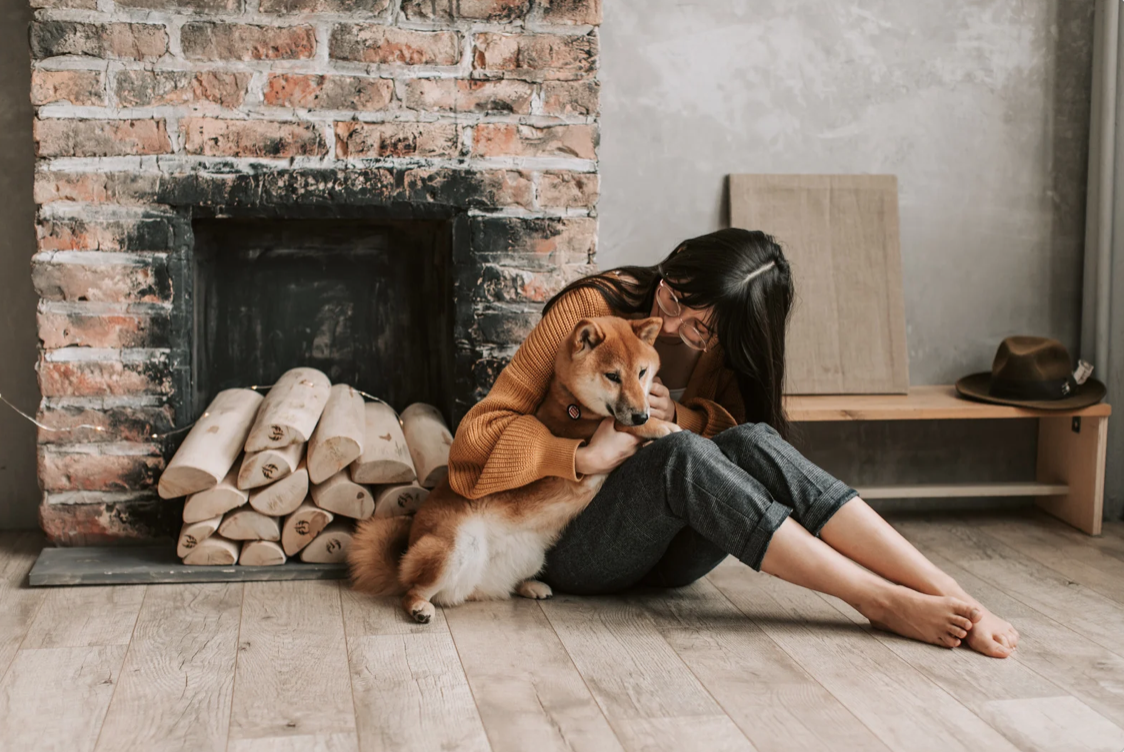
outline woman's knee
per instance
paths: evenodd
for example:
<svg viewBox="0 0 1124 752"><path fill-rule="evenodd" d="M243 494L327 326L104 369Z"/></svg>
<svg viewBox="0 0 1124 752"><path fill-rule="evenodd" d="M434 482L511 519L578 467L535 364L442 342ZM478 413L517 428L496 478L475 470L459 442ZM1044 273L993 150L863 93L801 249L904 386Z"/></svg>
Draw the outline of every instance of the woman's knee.
<svg viewBox="0 0 1124 752"><path fill-rule="evenodd" d="M754 422L756 423L743 423L725 430L715 436L713 441L720 447L755 448L772 441L780 439L779 435L773 427L766 423Z"/></svg>

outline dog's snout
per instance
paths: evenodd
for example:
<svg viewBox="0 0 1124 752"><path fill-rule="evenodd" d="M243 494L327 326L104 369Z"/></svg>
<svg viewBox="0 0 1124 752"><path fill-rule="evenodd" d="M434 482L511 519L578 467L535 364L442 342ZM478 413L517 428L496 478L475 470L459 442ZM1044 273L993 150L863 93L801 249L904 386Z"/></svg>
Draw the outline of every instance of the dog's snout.
<svg viewBox="0 0 1124 752"><path fill-rule="evenodd" d="M647 412L640 413L638 412L632 414L632 425L637 426L642 425L648 421L649 415Z"/></svg>

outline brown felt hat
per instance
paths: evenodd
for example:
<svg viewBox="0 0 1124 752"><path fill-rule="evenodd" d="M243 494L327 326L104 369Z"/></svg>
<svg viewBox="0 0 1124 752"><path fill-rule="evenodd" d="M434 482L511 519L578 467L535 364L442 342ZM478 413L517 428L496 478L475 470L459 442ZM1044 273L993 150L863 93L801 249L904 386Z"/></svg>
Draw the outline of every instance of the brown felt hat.
<svg viewBox="0 0 1124 752"><path fill-rule="evenodd" d="M1077 383L1072 372L1073 365L1067 350L1059 341L1047 338L1028 336L1013 336L1002 340L994 359L991 372L978 373L963 377L956 384L956 391L963 396L977 400L1009 405L1048 410L1074 410L1100 402L1106 394L1105 384L1089 378L1081 384Z"/></svg>

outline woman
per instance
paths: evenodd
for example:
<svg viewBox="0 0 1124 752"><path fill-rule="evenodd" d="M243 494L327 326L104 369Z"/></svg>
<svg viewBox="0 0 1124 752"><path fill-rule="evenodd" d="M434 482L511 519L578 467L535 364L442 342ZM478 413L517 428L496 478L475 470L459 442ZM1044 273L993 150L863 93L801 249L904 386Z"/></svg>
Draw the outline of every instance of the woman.
<svg viewBox="0 0 1124 752"><path fill-rule="evenodd" d="M686 241L656 267L629 266L574 281L547 303L540 321L484 398L463 419L450 452L450 484L469 499L521 486L547 475L577 479L588 473L610 473L601 490L548 555L544 579L557 591L584 594L616 592L638 584L679 587L701 578L729 554L756 569L845 600L878 627L933 644L956 648L962 641L987 656L1007 657L1019 641L1017 630L988 611L907 542L849 487L808 461L783 439L789 430L782 403L786 326L794 294L789 266L778 244L765 233L730 228ZM683 431L643 446L629 434L616 432L607 419L588 443L555 437L532 415L548 389L556 349L580 318L607 315L664 318L657 347L663 365L650 393L650 416L676 422Z"/></svg>

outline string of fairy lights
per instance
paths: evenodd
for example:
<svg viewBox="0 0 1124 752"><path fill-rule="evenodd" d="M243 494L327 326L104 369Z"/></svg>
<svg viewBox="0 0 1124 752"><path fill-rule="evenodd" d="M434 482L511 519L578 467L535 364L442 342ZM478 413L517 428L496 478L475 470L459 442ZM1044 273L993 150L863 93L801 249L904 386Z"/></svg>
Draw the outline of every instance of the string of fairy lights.
<svg viewBox="0 0 1124 752"><path fill-rule="evenodd" d="M83 430L91 430L97 433L107 433L105 426L90 424L81 424L63 427L55 427L43 424L11 402L0 393L0 402L5 404L21 417L44 431L52 433L71 433ZM198 421L209 416L209 412L204 412L199 419L181 427L166 432L146 434L145 438L156 441L162 440L189 431ZM389 405L384 400L357 389L355 391L366 399ZM274 384L268 385L252 385L244 388L256 391L267 391L272 388Z"/></svg>

